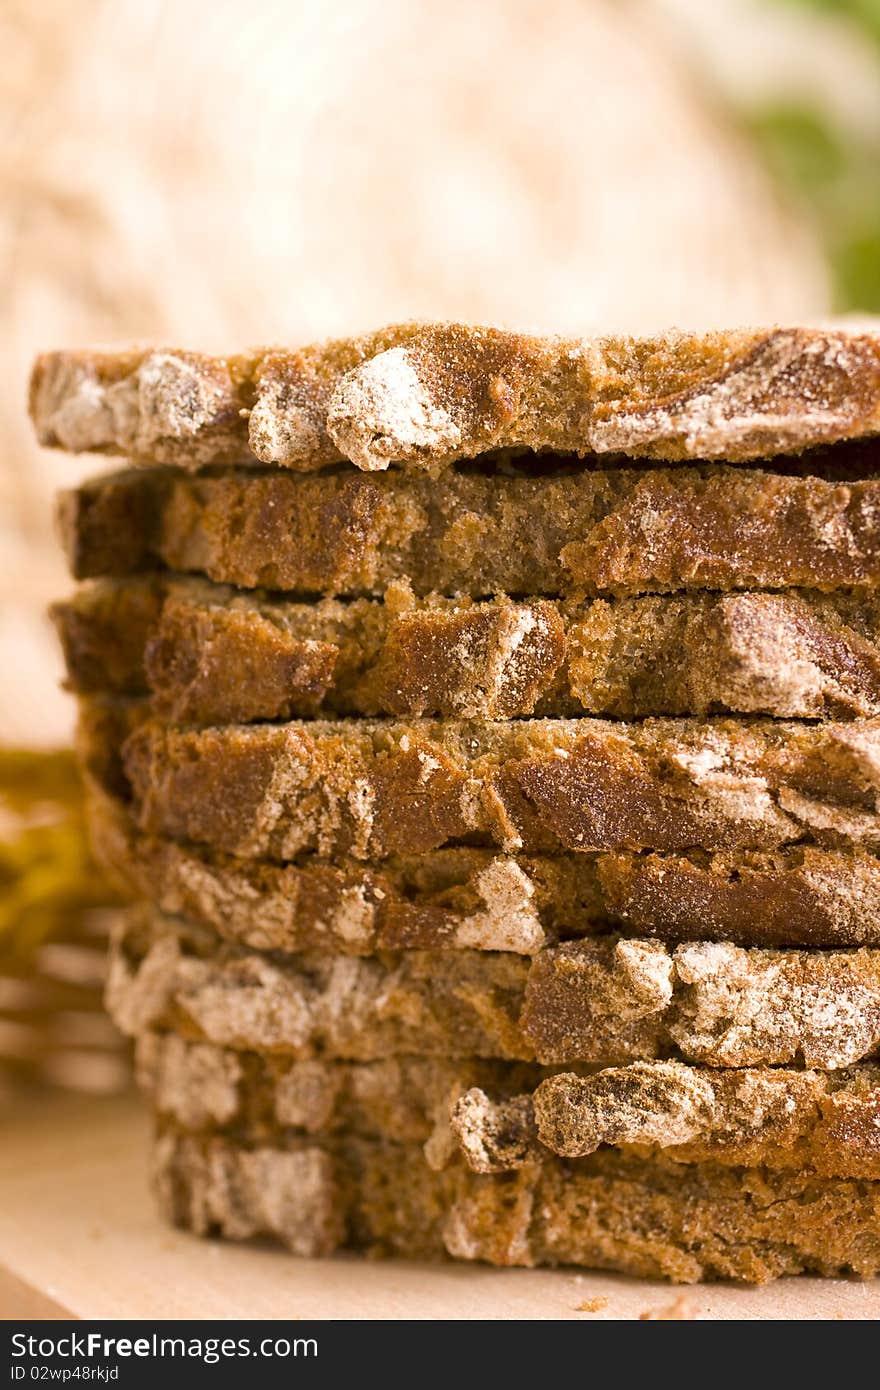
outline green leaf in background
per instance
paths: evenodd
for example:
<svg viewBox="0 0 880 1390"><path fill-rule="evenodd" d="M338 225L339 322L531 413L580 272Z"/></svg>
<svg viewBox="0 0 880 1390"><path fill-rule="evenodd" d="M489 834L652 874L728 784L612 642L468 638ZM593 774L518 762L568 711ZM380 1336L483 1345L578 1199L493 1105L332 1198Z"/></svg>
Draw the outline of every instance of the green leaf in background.
<svg viewBox="0 0 880 1390"><path fill-rule="evenodd" d="M773 0L778 4L821 12L850 20L880 47L880 0Z"/></svg>
<svg viewBox="0 0 880 1390"><path fill-rule="evenodd" d="M833 272L836 309L880 312L880 129L858 136L838 126L825 110L811 104L807 94L800 100L769 103L747 114L747 123L773 173L798 196L817 223ZM880 53L880 0L770 0L775 4L828 13L846 19Z"/></svg>

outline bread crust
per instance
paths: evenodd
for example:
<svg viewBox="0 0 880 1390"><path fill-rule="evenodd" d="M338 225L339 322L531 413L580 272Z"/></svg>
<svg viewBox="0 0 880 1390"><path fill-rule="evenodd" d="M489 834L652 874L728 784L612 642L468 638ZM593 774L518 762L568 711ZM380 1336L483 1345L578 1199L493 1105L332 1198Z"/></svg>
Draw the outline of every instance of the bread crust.
<svg viewBox="0 0 880 1390"><path fill-rule="evenodd" d="M145 832L204 844L233 855L286 860L306 851L373 860L397 853L419 853L462 842L533 853L639 850L773 850L799 841L875 850L879 843L880 720L813 724L760 720L649 720L631 724L598 720L464 721L310 721L191 730L172 728L150 719L143 706L123 704L116 721L114 702L92 701L84 707L79 744L85 767L121 767L136 823Z"/></svg>
<svg viewBox="0 0 880 1390"><path fill-rule="evenodd" d="M880 1270L880 1187L876 1183L704 1164L687 1168L659 1159L647 1161L606 1150L578 1160L554 1159L510 1173L482 1176L459 1166L432 1173L415 1147L355 1139L339 1143L293 1140L282 1146L236 1144L225 1138L190 1135L165 1127L154 1149L154 1172L161 1210L172 1223L203 1235L219 1233L235 1240L268 1235L300 1255L325 1255L344 1245L379 1255L461 1259L505 1266L572 1264L685 1283L718 1278L760 1283L798 1272L871 1275Z"/></svg>
<svg viewBox="0 0 880 1390"><path fill-rule="evenodd" d="M625 596L695 590L872 588L880 584L880 480L841 481L759 470L707 465L701 468L553 470L538 478L512 473L447 472L438 480L396 473L366 476L347 469L312 477L224 468L192 476L173 469L134 470L95 479L59 498L59 529L75 579L131 574L158 566L206 576L220 583L315 596L381 596L394 581L407 581L415 594L566 596Z"/></svg>
<svg viewBox="0 0 880 1390"><path fill-rule="evenodd" d="M469 600L417 597L402 583L391 585L381 600L291 602L258 592L251 595L194 578L155 575L118 581L97 581L51 609L65 655L69 688L81 693L149 694L155 714L172 722L204 725L286 719L324 714L461 718L568 717L594 713L620 717L760 713L783 718L873 717L880 713L880 598L871 593L797 591L649 596L612 600Z"/></svg>
<svg viewBox="0 0 880 1390"><path fill-rule="evenodd" d="M392 463L427 471L501 447L606 454L674 461L715 458L738 462L876 434L880 428L880 335L842 329L770 327L698 334L671 332L641 339L613 335L585 340L530 336L487 327L444 323L393 325L368 335L294 350L268 350L216 358L170 349L110 353L54 352L38 357L30 381L30 411L41 443L74 451L100 451L193 468L224 461L273 463L305 472L346 458L365 470L383 470Z"/></svg>
<svg viewBox="0 0 880 1390"><path fill-rule="evenodd" d="M468 846L366 864L350 857L329 861L309 853L285 864L241 859L138 832L123 804L93 787L89 797L89 826L94 857L128 894L151 901L164 911L213 929L224 938L258 950L294 952L327 949L345 954L366 955L385 950L504 950L528 955L555 939L606 930L608 924L596 861L589 856L508 856Z"/></svg>
<svg viewBox="0 0 880 1390"><path fill-rule="evenodd" d="M586 1076L558 1074L540 1081L531 1098L531 1108L520 1098L522 1137L535 1133L549 1151L574 1158L594 1151L602 1145L624 1146L651 1158L662 1151L677 1162L756 1166L827 1176L852 1177L875 1181L880 1177L880 1147L876 1141L880 1116L880 1068L868 1064L837 1072L763 1067L729 1070L667 1062L636 1063ZM484 1110L491 1134L493 1112ZM459 1133L460 1121L453 1115L453 1131ZM471 1101L471 1113L482 1108Z"/></svg>
<svg viewBox="0 0 880 1390"><path fill-rule="evenodd" d="M873 854L800 845L773 852L658 854L620 853L601 854L511 855L465 846L367 864L349 857L334 861L307 854L285 864L239 858L137 831L124 804L92 785L88 798L91 841L96 859L126 892L256 949L295 951L327 949L356 955L391 949L502 949L528 954L553 941L598 933L613 923L637 935L672 942L718 940L749 946L842 947L880 945L880 860Z"/></svg>
<svg viewBox="0 0 880 1390"><path fill-rule="evenodd" d="M350 1134L421 1145L427 1164L438 1170L461 1160L476 1172L506 1172L556 1156L578 1158L609 1146L650 1159L662 1153L682 1164L705 1163L809 1172L817 1176L879 1180L880 1067L866 1063L836 1072L783 1068L716 1069L668 1061L637 1062L621 1067L560 1071L534 1064L403 1056L367 1063L291 1059L184 1041L174 1033L146 1033L137 1040L137 1080L159 1114L179 1130L271 1142L294 1135Z"/></svg>
<svg viewBox="0 0 880 1390"><path fill-rule="evenodd" d="M598 870L605 907L611 919L625 924L635 934L677 941L716 940L742 945L771 945L811 947L873 945L880 939L876 926L880 912L880 861L874 854L799 843L773 852L689 852L685 855L613 853L600 855Z"/></svg>
<svg viewBox="0 0 880 1390"><path fill-rule="evenodd" d="M531 1107L531 1093L553 1071L537 1064L481 1059L447 1060L441 1057L400 1056L365 1063L294 1059L189 1042L174 1033L144 1033L136 1041L136 1079L158 1115L178 1129L193 1133L215 1133L266 1141L297 1135L353 1135L420 1145L427 1164L438 1171L465 1156L449 1123L456 1102L473 1088L485 1088L496 1103L517 1095L521 1108ZM532 1122L530 1150L533 1162L539 1155Z"/></svg>
<svg viewBox="0 0 880 1390"><path fill-rule="evenodd" d="M143 909L133 909L121 926L111 958L107 999L114 1021L131 1037L152 1029L242 1050L367 1062L404 1053L447 1057L488 1057L555 1064L582 1062L610 1065L666 1057L725 1069L798 1063L820 1070L837 1070L876 1056L880 1050L880 952L868 948L854 951L780 951L701 942L671 948L654 941L599 936L547 948L530 958L499 951L407 951L360 958L325 952L266 955L235 946L196 926Z"/></svg>

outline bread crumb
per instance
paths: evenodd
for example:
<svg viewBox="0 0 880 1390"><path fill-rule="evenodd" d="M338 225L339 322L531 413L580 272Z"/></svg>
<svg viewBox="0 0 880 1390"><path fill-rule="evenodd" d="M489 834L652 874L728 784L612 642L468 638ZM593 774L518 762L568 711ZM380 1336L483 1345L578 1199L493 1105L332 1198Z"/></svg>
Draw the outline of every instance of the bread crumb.
<svg viewBox="0 0 880 1390"><path fill-rule="evenodd" d="M639 1315L639 1320L697 1320L698 1315L692 1304L685 1297L679 1297L670 1304L664 1305L659 1308L646 1310Z"/></svg>

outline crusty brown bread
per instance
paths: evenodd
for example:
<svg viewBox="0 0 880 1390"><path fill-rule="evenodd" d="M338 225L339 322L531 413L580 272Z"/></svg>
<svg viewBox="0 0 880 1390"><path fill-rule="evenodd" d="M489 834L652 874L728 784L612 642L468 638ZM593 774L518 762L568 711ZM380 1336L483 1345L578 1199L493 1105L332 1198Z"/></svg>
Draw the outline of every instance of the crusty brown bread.
<svg viewBox="0 0 880 1390"><path fill-rule="evenodd" d="M212 928L224 937L256 949L292 952L326 949L358 956L384 950L473 948L529 954L555 939L607 930L608 922L595 859L589 855L510 856L472 847L447 848L420 855L395 856L374 865L347 857L332 863L309 853L285 864L243 859L137 832L124 806L93 786L89 796L89 823L93 850L99 863L133 896L148 899L166 912Z"/></svg>
<svg viewBox="0 0 880 1390"><path fill-rule="evenodd" d="M325 1255L344 1245L377 1255L445 1256L506 1266L572 1264L685 1283L718 1278L760 1283L798 1272L871 1275L880 1270L880 1184L706 1164L688 1166L604 1151L576 1160L552 1159L509 1173L482 1176L459 1165L433 1173L416 1147L353 1138L335 1142L293 1138L285 1144L247 1146L216 1136L195 1136L164 1127L155 1142L154 1171L161 1210L172 1223L203 1235L218 1233L237 1240L269 1235L300 1255Z"/></svg>
<svg viewBox="0 0 880 1390"><path fill-rule="evenodd" d="M76 735L76 751L80 774L86 788L104 803L108 797L122 805L130 799L131 789L123 764L122 751L129 736L147 721L149 705L141 699L92 697L80 701Z"/></svg>
<svg viewBox="0 0 880 1390"><path fill-rule="evenodd" d="M326 429L326 409L337 382L365 360L405 342L420 331L419 324L394 325L365 336L288 351L256 350L219 358L175 349L134 349L117 352L63 351L40 354L33 365L29 391L30 412L40 443L69 450L128 455L133 461L166 463L195 468L226 461L250 464L260 461L249 444L249 434L273 428L280 439L286 435L287 466L309 470L341 459Z"/></svg>
<svg viewBox="0 0 880 1390"><path fill-rule="evenodd" d="M404 1053L429 1057L534 1060L534 1051L518 1025L528 971L527 959L514 953L475 951L406 951L362 958L319 950L292 956L244 950L179 920L160 916L145 907L130 911L112 952L107 991L108 1009L124 1033L134 1037L148 1029L172 1030L191 1040L212 1042L239 1049L281 1053L304 1059L323 1056L360 1061L376 1060Z"/></svg>
<svg viewBox="0 0 880 1390"><path fill-rule="evenodd" d="M399 1056L366 1063L292 1059L286 1056L233 1050L206 1043L188 1042L174 1033L144 1033L136 1041L136 1082L149 1096L156 1113L180 1129L266 1139L303 1134L349 1134L421 1145L426 1162L438 1170L457 1160L463 1152L449 1122L454 1104L471 1090L489 1091L495 1103L515 1096L524 1116L532 1113L532 1092L553 1071L534 1063L476 1059L447 1060L441 1057ZM534 1162L539 1156L532 1120L525 1148ZM512 1167L519 1157L511 1147L504 1159ZM517 1126L517 1141L523 1143L524 1121Z"/></svg>
<svg viewBox="0 0 880 1390"><path fill-rule="evenodd" d="M749 945L820 946L854 946L880 943L880 861L875 854L799 844L768 852L705 852L693 849L686 854L635 854L618 852L600 855L598 869L604 905L610 919L623 923L636 934L677 941L708 939Z"/></svg>
<svg viewBox="0 0 880 1390"><path fill-rule="evenodd" d="M612 1064L670 1056L715 1067L803 1064L831 1071L877 1055L880 1050L880 951L867 949L852 951L792 951L745 949L724 943L697 943L670 948L658 942L599 936L544 949L531 959L503 951L407 951L357 958L325 951L291 955L250 952L193 925L140 908L128 914L116 939L109 975L108 1006L118 1025L131 1036L153 1029L239 1049L368 1062L397 1054Z"/></svg>
<svg viewBox="0 0 880 1390"><path fill-rule="evenodd" d="M196 579L182 581L163 574L149 574L118 580L103 580L81 585L67 600L53 603L48 610L62 649L66 675L65 688L80 694L99 694L142 695L149 689L145 665L146 646L155 637L165 607L173 602L176 586L182 583L201 586L202 582ZM217 592L234 593L217 586Z"/></svg>
<svg viewBox="0 0 880 1390"><path fill-rule="evenodd" d="M520 1023L542 1062L601 1061L605 1058L584 1053L615 1047L616 1026L627 1037L632 1061L645 1057L645 1037L651 1035L651 1057L675 1051L685 1059L713 1066L736 1067L798 1063L832 1070L875 1055L880 1045L880 954L867 949L851 952L749 950L723 942L688 944L671 949L653 942L601 940L567 943L539 953L530 966Z"/></svg>
<svg viewBox="0 0 880 1390"><path fill-rule="evenodd" d="M648 721L630 724L583 719L492 722L424 721L324 721L187 730L147 720L134 729L122 747L122 766L131 791L133 815L142 830L250 857L292 858L306 850L370 859L426 851L463 840L529 853L631 849L770 849L803 840L876 848L880 841L880 720L813 724L766 721ZM86 763L114 761L113 735L86 711L80 743ZM89 746L109 741L110 750L93 758Z"/></svg>
<svg viewBox="0 0 880 1390"><path fill-rule="evenodd" d="M726 711L806 718L869 717L880 714L880 599L872 592L705 593L590 601L417 599L403 582L390 586L382 600L290 602L257 592L252 595L202 580L159 575L90 584L51 610L65 655L69 688L84 693L150 694L154 711L171 722L209 725L295 718L320 714L507 718L529 715L568 717L586 713L628 717L708 714Z"/></svg>
<svg viewBox="0 0 880 1390"><path fill-rule="evenodd" d="M429 1166L439 1169L460 1158L478 1172L501 1172L544 1160L550 1152L572 1159L609 1145L649 1156L663 1151L677 1161L808 1171L818 1176L880 1179L880 1151L876 1140L880 1112L880 1067L867 1063L832 1073L787 1068L715 1069L668 1061L638 1062L622 1067L561 1073L537 1064L402 1056L366 1063L289 1059L186 1041L173 1033L145 1033L137 1041L137 1078L159 1114L189 1132L214 1132L271 1142L282 1135L347 1133L421 1145Z"/></svg>
<svg viewBox="0 0 880 1390"><path fill-rule="evenodd" d="M31 381L30 408L40 442L72 450L97 450L192 467L228 460L274 463L306 471L346 458L367 470L386 469L391 462L426 470L501 447L604 453L677 461L706 458L747 460L880 432L880 336L842 329L760 328L698 334L671 332L641 339L615 335L584 340L528 336L480 326L394 324L370 335L293 350L272 350L215 358L174 350L47 353L36 360Z"/></svg>
<svg viewBox="0 0 880 1390"><path fill-rule="evenodd" d="M226 468L196 475L154 468L99 477L60 497L59 522L68 561L76 579L129 574L160 565L234 585L312 595L382 595L393 581L408 580L415 593L606 596L689 590L876 587L880 580L880 478L841 482L810 476L724 467L558 471L545 462L546 476L450 471L437 480L399 474L365 476L345 469L314 477Z"/></svg>
<svg viewBox="0 0 880 1390"><path fill-rule="evenodd" d="M866 1064L834 1072L768 1067L727 1070L654 1060L582 1075L562 1071L540 1081L533 1093L516 1096L505 1086L496 1094L476 1086L452 1102L450 1129L470 1167L490 1173L522 1166L547 1152L577 1158L609 1145L652 1157L662 1152L678 1162L789 1169L820 1176L880 1180L880 1149L876 1140L880 1115L880 1067Z"/></svg>
<svg viewBox="0 0 880 1390"><path fill-rule="evenodd" d="M96 859L128 893L255 948L300 951L327 948L344 953L369 954L377 950L458 948L503 949L528 954L551 941L598 933L614 922L638 934L671 941L718 940L742 944L821 947L880 945L880 859L870 853L798 845L772 852L660 854L618 853L599 854L509 855L472 847L449 848L367 864L349 857L333 863L308 853L287 864L240 858L137 831L124 805L92 784L88 799L91 840Z"/></svg>

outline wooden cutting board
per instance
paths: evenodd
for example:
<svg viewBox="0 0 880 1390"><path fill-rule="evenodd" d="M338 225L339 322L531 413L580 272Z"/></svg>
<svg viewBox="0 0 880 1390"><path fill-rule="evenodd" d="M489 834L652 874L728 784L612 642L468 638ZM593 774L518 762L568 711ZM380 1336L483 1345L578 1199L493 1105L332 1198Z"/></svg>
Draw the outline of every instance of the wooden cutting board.
<svg viewBox="0 0 880 1390"><path fill-rule="evenodd" d="M168 1318L499 1319L503 1320L638 1319L644 1314L697 1319L870 1319L880 1316L880 1284L818 1279L785 1280L762 1289L707 1285L678 1290L663 1284L566 1271L493 1270L479 1266L432 1265L401 1262L366 1263L351 1257L306 1261L275 1250L196 1239L163 1226L153 1210L146 1174L148 1120L135 1098L94 1100L59 1097L29 1099L4 1115L0 1160L0 1311L3 1317Z"/></svg>

